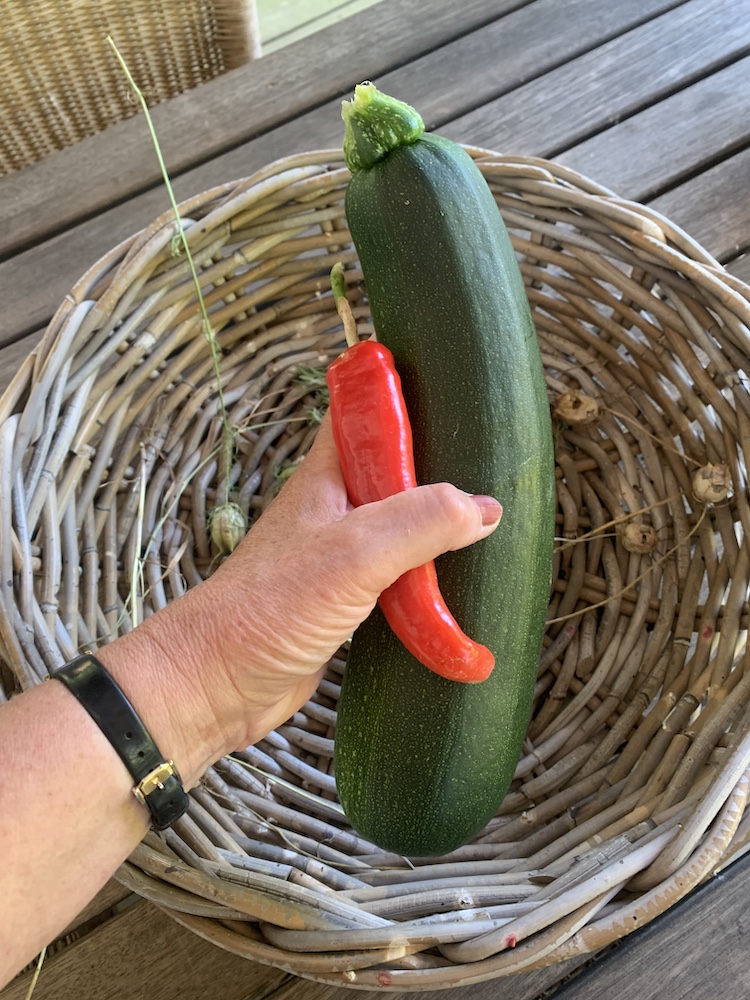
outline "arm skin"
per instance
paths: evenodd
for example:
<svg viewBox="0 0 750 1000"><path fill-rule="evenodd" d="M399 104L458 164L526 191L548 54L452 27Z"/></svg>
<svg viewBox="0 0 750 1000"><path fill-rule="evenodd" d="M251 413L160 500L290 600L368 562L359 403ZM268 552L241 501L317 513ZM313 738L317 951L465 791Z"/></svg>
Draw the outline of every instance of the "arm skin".
<svg viewBox="0 0 750 1000"><path fill-rule="evenodd" d="M302 706L317 687L326 662L372 609L380 592L406 570L488 535L496 525L502 509L492 498L474 498L446 484L421 487L354 510L348 503L327 420L310 453L232 556L209 579L123 637L101 648L97 654L133 703L163 754L175 761L186 788L195 785L207 767L226 753L255 743ZM149 829L148 812L133 798L130 774L91 718L61 683L51 680L0 705L0 856L3 860L0 898L0 988L65 928L108 880Z"/></svg>

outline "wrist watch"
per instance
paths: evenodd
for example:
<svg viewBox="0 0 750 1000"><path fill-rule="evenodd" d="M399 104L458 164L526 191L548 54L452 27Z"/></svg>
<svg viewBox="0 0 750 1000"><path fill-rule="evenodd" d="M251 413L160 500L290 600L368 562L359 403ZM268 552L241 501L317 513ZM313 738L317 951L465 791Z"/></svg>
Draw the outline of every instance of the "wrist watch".
<svg viewBox="0 0 750 1000"><path fill-rule="evenodd" d="M187 811L189 800L173 761L165 759L125 694L101 663L91 653L84 653L51 674L51 678L61 681L73 694L92 717L127 767L135 783L132 791L138 801L150 811L153 828L163 830L170 826Z"/></svg>

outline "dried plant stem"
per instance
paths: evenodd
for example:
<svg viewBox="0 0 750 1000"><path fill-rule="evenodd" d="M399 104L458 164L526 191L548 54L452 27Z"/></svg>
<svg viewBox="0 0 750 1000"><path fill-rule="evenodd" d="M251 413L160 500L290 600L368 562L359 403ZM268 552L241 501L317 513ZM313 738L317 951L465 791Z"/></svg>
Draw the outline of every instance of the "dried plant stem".
<svg viewBox="0 0 750 1000"><path fill-rule="evenodd" d="M562 544L555 549L556 553L561 552L593 537L611 537L611 535L601 535L606 529L626 522L636 517L655 509L679 500L682 494L676 494L618 517L598 526L590 531L573 539L564 540Z"/></svg>
<svg viewBox="0 0 750 1000"><path fill-rule="evenodd" d="M45 946L39 954L34 972L26 995L25 1000L31 1000L33 994L36 987L43 964L46 956L47 946Z"/></svg>
<svg viewBox="0 0 750 1000"><path fill-rule="evenodd" d="M143 570L146 556L134 559L131 571L131 585L129 598L130 606L130 615L133 628L137 626L139 620L138 597L139 592L143 597ZM146 465L144 447L141 443L141 472L139 476L138 512L135 524L136 537L135 552L140 554L142 545L144 508L145 508L146 484Z"/></svg>
<svg viewBox="0 0 750 1000"><path fill-rule="evenodd" d="M298 794L304 797L308 797L312 800L316 800L317 796L305 790L294 785L282 778L271 774L241 758L233 755L231 759L235 762L248 770L261 776L265 781L283 786L292 789ZM343 817L343 810L341 810L342 815Z"/></svg>
<svg viewBox="0 0 750 1000"><path fill-rule="evenodd" d="M662 438L647 430L637 418L621 411L604 406L601 409L625 423L637 424L639 434L643 434L664 450L672 453L683 461L700 468L701 463L696 459L665 442Z"/></svg>
<svg viewBox="0 0 750 1000"><path fill-rule="evenodd" d="M563 622L604 606L619 598L650 574L653 570L667 559L695 534L706 516L707 508L704 507L696 523L691 529L688 534L662 556L652 562L645 571L637 576L618 592L595 604L586 606L568 614L547 620L547 626Z"/></svg>
<svg viewBox="0 0 750 1000"><path fill-rule="evenodd" d="M225 467L228 471L231 465L235 442L234 431L230 424L226 407L220 368L221 352L209 318L196 268L182 222L181 216L161 150L158 138L144 95L136 83L123 57L112 38L108 36L107 40L111 46L143 111L179 232L179 240L189 266L192 279L196 289L204 336L209 344L216 382L223 432L223 443ZM229 486L227 476L222 480L226 494L222 502L227 504Z"/></svg>

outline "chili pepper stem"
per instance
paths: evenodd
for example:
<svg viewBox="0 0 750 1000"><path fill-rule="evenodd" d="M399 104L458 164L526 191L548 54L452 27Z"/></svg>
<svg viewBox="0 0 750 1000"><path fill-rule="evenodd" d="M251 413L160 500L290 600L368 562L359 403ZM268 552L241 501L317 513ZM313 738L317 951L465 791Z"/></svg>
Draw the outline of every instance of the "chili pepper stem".
<svg viewBox="0 0 750 1000"><path fill-rule="evenodd" d="M344 332L347 346L354 346L359 340L356 324L349 301L346 296L344 272L343 264L339 262L332 267L330 274L331 286L337 311L344 327Z"/></svg>

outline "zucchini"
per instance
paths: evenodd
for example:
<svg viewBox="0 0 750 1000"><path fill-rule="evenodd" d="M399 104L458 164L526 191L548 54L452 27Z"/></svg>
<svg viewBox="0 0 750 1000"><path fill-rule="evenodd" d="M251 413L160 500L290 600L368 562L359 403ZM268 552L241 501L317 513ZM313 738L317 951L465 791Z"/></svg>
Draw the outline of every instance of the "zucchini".
<svg viewBox="0 0 750 1000"><path fill-rule="evenodd" d="M358 832L382 848L408 856L434 856L449 852L475 836L496 812L512 780L529 717L549 593L554 525L554 466L550 415L537 339L516 257L494 198L473 159L456 143L424 131L418 112L363 83L342 111L346 122L345 155L352 174L345 201L348 224L360 260L377 336L394 354L412 424L418 482L448 481L471 493L494 495L504 506L503 520L489 538L436 560L441 591L462 629L492 650L497 660L489 679L475 685L447 681L421 666L396 639L377 608L355 633L343 678L335 737L335 770L338 794L347 818Z"/></svg>

